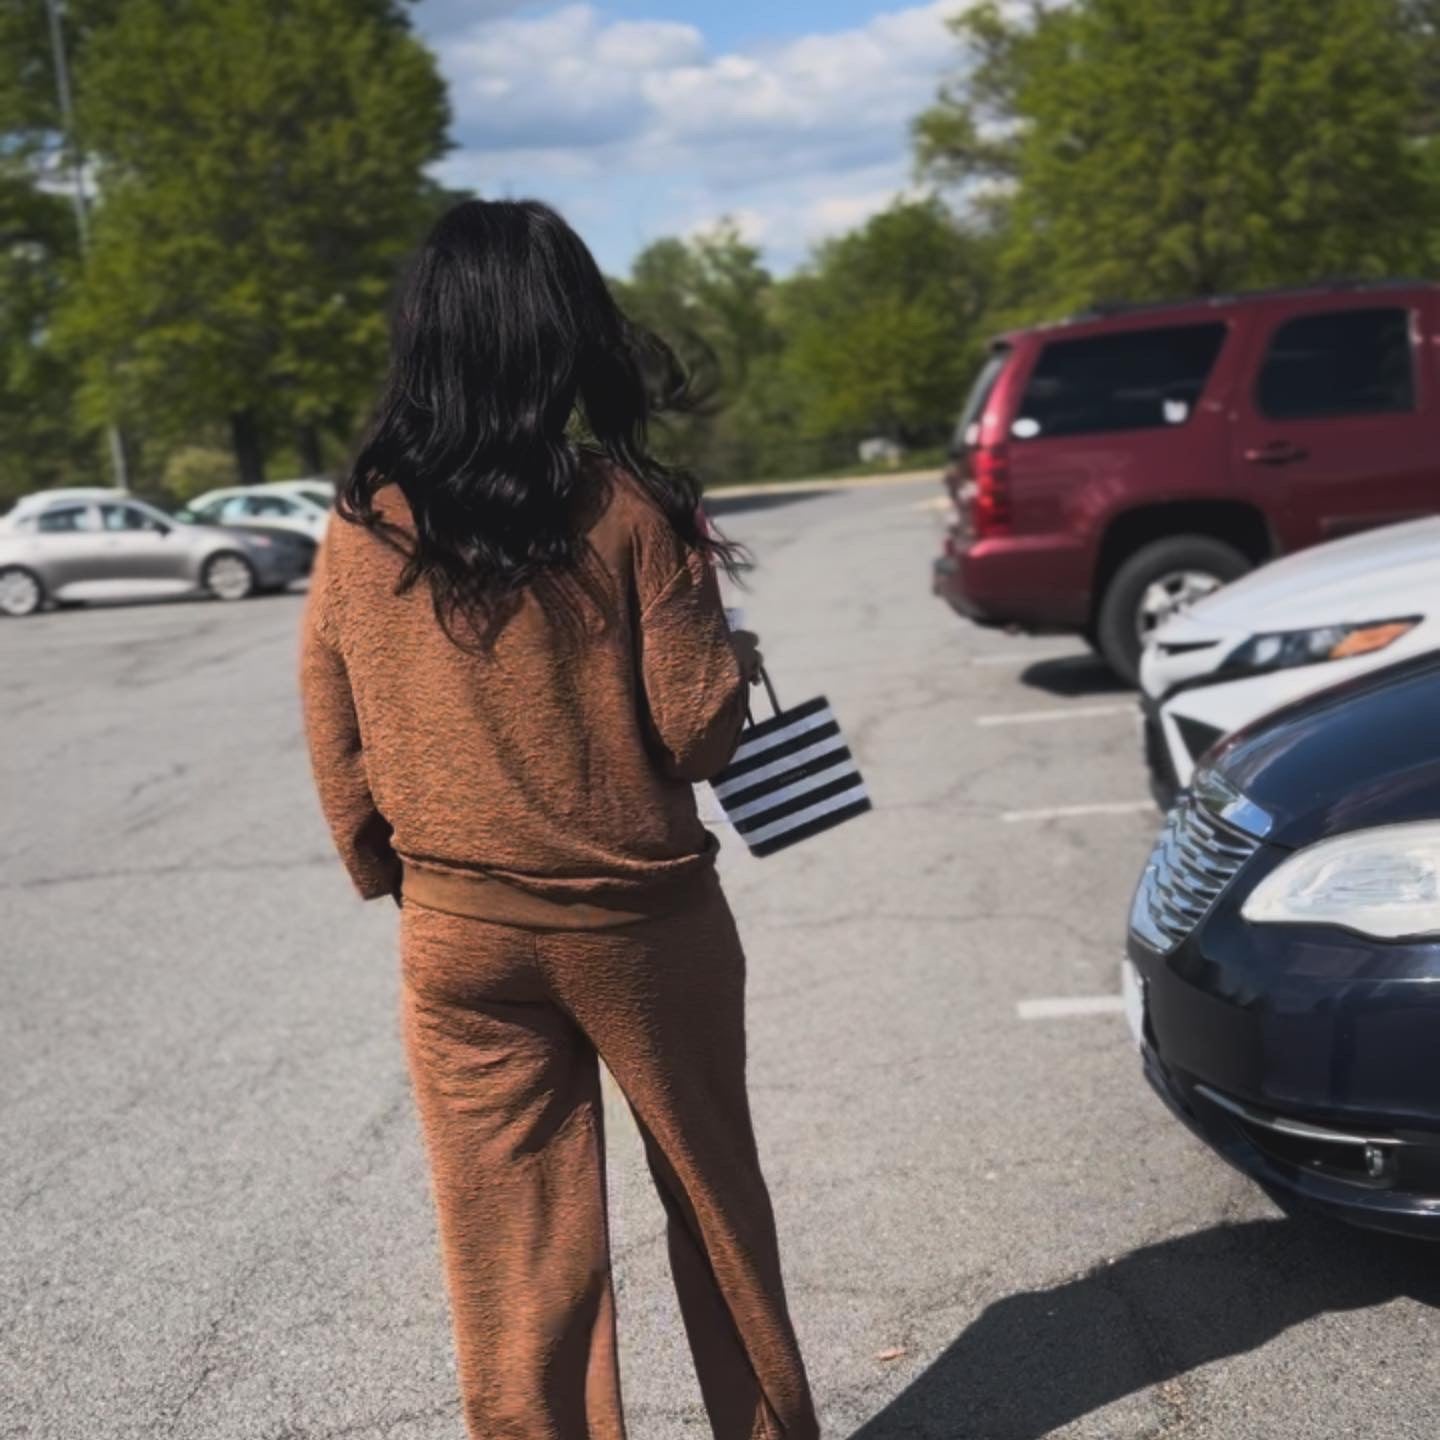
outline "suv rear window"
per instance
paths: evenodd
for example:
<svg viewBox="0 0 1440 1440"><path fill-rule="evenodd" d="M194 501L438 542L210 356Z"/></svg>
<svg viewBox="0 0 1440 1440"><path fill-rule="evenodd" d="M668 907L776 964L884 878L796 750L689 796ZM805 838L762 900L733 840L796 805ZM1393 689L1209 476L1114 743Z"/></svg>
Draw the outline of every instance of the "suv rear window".
<svg viewBox="0 0 1440 1440"><path fill-rule="evenodd" d="M986 404L1010 357L1010 347L1006 345L995 345L973 383L962 409L956 428L951 450L957 454L977 444L979 437L978 426Z"/></svg>
<svg viewBox="0 0 1440 1440"><path fill-rule="evenodd" d="M1292 319L1275 330L1259 377L1257 399L1260 411L1270 419L1296 419L1413 411L1415 407L1415 388L1409 314L1404 308L1377 308L1317 313Z"/></svg>
<svg viewBox="0 0 1440 1440"><path fill-rule="evenodd" d="M1173 427L1187 422L1205 387L1228 331L1221 322L1123 332L1047 343L1038 360L1010 431L1017 441L1101 432Z"/></svg>

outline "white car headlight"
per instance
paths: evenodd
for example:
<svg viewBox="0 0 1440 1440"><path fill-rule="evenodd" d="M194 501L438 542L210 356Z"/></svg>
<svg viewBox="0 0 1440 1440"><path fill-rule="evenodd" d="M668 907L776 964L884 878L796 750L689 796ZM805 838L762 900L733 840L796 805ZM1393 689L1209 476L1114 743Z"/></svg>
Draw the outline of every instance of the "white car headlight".
<svg viewBox="0 0 1440 1440"><path fill-rule="evenodd" d="M1253 923L1304 923L1332 925L1381 939L1440 937L1440 823L1427 821L1374 828L1321 841L1296 852L1260 883L1242 905L1243 917Z"/></svg>
<svg viewBox="0 0 1440 1440"><path fill-rule="evenodd" d="M1419 624L1422 617L1413 617L1351 625L1339 624L1298 631L1264 633L1253 636L1237 647L1225 660L1223 668L1232 670L1265 671L1355 657L1385 649Z"/></svg>

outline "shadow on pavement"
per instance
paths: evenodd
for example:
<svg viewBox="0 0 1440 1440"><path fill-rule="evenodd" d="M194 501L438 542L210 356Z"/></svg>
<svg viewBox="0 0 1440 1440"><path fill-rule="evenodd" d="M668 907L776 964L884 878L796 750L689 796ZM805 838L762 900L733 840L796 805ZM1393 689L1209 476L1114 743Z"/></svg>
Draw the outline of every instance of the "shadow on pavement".
<svg viewBox="0 0 1440 1440"><path fill-rule="evenodd" d="M239 601L225 602L207 594L195 593L170 594L155 596L140 595L111 598L53 602L39 614L49 617L78 616L133 610L198 605L245 607L262 601L301 597L307 593L309 582L306 576L283 588L259 590Z"/></svg>
<svg viewBox="0 0 1440 1440"><path fill-rule="evenodd" d="M1134 688L1119 677L1098 656L1087 653L1070 656L1054 657L1032 663L1020 675L1021 682L1027 686L1053 695L1069 697L1130 692Z"/></svg>
<svg viewBox="0 0 1440 1440"><path fill-rule="evenodd" d="M753 495L735 494L704 498L704 507L707 513L717 518L735 514L773 509L834 494L835 489L798 489L794 491L768 491Z"/></svg>
<svg viewBox="0 0 1440 1440"><path fill-rule="evenodd" d="M1037 1440L1125 1396L1176 1378L1216 1360L1255 1350L1289 1328L1326 1313L1366 1308L1403 1296L1431 1306L1440 1305L1440 1278L1418 1243L1352 1231L1320 1221L1285 1219L1223 1225L1145 1247L1053 1288L1010 1296L989 1306L905 1392L852 1436L857 1440Z"/></svg>

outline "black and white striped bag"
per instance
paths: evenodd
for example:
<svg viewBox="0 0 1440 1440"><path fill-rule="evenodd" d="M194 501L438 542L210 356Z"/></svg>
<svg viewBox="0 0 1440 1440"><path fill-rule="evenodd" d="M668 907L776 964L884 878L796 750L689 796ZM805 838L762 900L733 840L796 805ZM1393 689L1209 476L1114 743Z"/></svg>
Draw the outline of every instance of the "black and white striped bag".
<svg viewBox="0 0 1440 1440"><path fill-rule="evenodd" d="M781 708L767 673L760 672L774 715L758 724L751 717L730 764L710 783L730 822L756 857L769 855L872 809L867 790L827 699L819 697L786 712Z"/></svg>

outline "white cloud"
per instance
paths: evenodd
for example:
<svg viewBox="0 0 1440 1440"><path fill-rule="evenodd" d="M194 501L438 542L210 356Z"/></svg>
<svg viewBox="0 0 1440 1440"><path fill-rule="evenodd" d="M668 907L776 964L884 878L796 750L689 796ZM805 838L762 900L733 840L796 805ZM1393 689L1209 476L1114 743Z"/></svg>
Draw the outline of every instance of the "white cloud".
<svg viewBox="0 0 1440 1440"><path fill-rule="evenodd" d="M677 22L648 21L644 22L615 22L597 27L593 60L601 67L616 67L628 73L643 73L696 64L703 58L705 48L703 36L695 27ZM587 7L577 5L573 10L593 22L595 17L592 9L586 14Z"/></svg>
<svg viewBox="0 0 1440 1440"><path fill-rule="evenodd" d="M678 147L718 150L737 143L851 150L883 141L891 146L951 55L942 23L954 0L940 1L878 16L863 27L828 35L807 36L757 52L710 55L698 28L674 21L607 21L590 3L572 3L535 18L507 17L474 26L442 46L462 145L488 150L595 149L625 138L642 147L652 161L662 161Z"/></svg>
<svg viewBox="0 0 1440 1440"><path fill-rule="evenodd" d="M539 189L564 200L586 185L624 189L643 177L667 195L657 208L672 231L706 215L742 214L767 245L790 250L858 221L884 204L908 180L908 122L929 100L956 52L944 20L955 12L957 0L934 0L877 15L863 26L828 34L809 35L751 50L714 53L693 25L665 20L611 21L590 2L482 19L435 42L450 83L458 151L441 167L445 179L487 190Z"/></svg>
<svg viewBox="0 0 1440 1440"><path fill-rule="evenodd" d="M442 61L450 78L457 133L463 145L484 150L591 149L626 139L639 140L654 119L644 91L652 79L704 61L704 38L694 27L671 22L605 22L589 4L570 4L538 18L506 18L473 27L441 48Z"/></svg>
<svg viewBox="0 0 1440 1440"><path fill-rule="evenodd" d="M949 0L878 16L864 27L831 35L808 36L754 55L722 55L705 65L678 69L653 77L648 96L660 120L676 136L709 143L725 139L859 137L902 128L916 109L917 94L926 95L947 55L942 20L954 7Z"/></svg>
<svg viewBox="0 0 1440 1440"><path fill-rule="evenodd" d="M743 238L789 263L820 243L854 229L898 199L913 198L915 193L907 183L904 167L891 164L837 175L821 175L752 190L743 206L716 210L701 203L677 229L684 235L699 235L712 230L723 221L734 222Z"/></svg>

